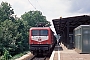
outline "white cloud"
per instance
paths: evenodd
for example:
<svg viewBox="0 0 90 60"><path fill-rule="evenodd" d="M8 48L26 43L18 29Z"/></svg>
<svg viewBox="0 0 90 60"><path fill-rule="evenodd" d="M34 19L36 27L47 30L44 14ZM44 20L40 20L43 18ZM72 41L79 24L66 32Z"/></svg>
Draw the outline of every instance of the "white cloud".
<svg viewBox="0 0 90 60"><path fill-rule="evenodd" d="M75 0L30 0L30 2L34 5L32 6L29 2L28 0L0 0L0 2L4 1L5 3L5 1L11 4L13 9L14 9L16 15L17 14L19 16L25 13L26 12L31 11L29 10L35 10L34 8L32 7L34 6L36 8L37 11L38 9L39 10L43 12L43 16L44 14L46 16L48 20L52 20L53 19L61 17L60 16L64 17L69 16L73 15L71 16L78 14L82 14L89 13L90 11L90 7L89 0L77 0L79 1Z"/></svg>
<svg viewBox="0 0 90 60"><path fill-rule="evenodd" d="M19 16L23 14L25 14L23 13L31 10L35 10L33 7L33 6L37 8L35 9L42 11L45 16L46 16L48 20L51 19L58 17L59 18L61 16L65 16L68 11L70 5L70 1L66 0L30 0L30 1L33 5L34 6L30 5L30 4L28 0L2 0L5 1L11 4L13 9L14 9L16 15L17 14ZM65 2L66 1L68 2Z"/></svg>
<svg viewBox="0 0 90 60"><path fill-rule="evenodd" d="M79 1L75 0L72 0L70 11L70 12L75 13L75 12L82 13L90 13L90 0L77 0Z"/></svg>

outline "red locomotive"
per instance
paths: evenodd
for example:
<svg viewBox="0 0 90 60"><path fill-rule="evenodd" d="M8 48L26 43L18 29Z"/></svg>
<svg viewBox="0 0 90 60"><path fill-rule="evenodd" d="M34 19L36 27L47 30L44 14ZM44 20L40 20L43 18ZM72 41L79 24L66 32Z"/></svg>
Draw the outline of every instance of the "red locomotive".
<svg viewBox="0 0 90 60"><path fill-rule="evenodd" d="M54 32L49 28L51 27L32 27L31 29L30 27L29 34L29 41L30 49L31 53L36 54L40 54L38 53L43 54L45 53L48 54L55 45L56 43L56 37L54 36Z"/></svg>

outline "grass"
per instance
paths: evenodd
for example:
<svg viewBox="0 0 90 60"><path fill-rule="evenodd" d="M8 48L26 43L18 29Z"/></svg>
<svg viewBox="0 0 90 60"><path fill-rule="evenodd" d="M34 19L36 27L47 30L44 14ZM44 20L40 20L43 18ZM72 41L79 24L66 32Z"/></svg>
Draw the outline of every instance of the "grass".
<svg viewBox="0 0 90 60"><path fill-rule="evenodd" d="M12 57L10 60L14 60L21 57L22 56L30 52L31 51L25 51L25 52L18 54Z"/></svg>

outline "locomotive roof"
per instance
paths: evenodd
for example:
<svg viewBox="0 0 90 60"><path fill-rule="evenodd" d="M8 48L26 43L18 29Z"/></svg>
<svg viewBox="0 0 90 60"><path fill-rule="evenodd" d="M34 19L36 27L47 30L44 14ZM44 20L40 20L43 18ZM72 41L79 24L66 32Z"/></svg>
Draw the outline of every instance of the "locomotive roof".
<svg viewBox="0 0 90 60"><path fill-rule="evenodd" d="M52 29L49 27L31 27L30 30L33 29Z"/></svg>
<svg viewBox="0 0 90 60"><path fill-rule="evenodd" d="M50 27L31 27L30 30L35 29L48 29L52 31L54 33Z"/></svg>

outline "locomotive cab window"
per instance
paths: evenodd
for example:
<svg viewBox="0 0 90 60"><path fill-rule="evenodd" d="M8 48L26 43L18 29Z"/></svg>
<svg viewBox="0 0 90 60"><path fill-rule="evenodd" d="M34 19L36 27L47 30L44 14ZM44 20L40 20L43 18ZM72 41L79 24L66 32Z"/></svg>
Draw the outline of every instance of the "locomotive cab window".
<svg viewBox="0 0 90 60"><path fill-rule="evenodd" d="M32 30L32 36L38 36L39 34L39 30Z"/></svg>
<svg viewBox="0 0 90 60"><path fill-rule="evenodd" d="M32 36L48 36L48 30L32 30Z"/></svg>
<svg viewBox="0 0 90 60"><path fill-rule="evenodd" d="M48 30L41 30L40 33L41 36L48 36Z"/></svg>

